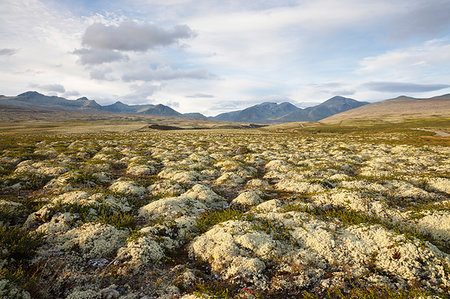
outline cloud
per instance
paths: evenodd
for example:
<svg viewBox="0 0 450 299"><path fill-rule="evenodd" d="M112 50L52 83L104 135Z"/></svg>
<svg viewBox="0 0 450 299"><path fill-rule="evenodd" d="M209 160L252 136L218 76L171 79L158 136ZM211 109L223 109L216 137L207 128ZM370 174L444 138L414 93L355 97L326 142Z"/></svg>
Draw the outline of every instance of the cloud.
<svg viewBox="0 0 450 299"><path fill-rule="evenodd" d="M120 98L125 100L129 103L136 104L147 104L153 102L153 99L149 99L149 97L153 95L156 92L160 90L160 89L164 86L160 84L147 83L139 85L135 84L134 84L129 87L132 91L132 92L124 95Z"/></svg>
<svg viewBox="0 0 450 299"><path fill-rule="evenodd" d="M44 85L34 84L30 84L31 87L36 88L47 91L61 93L67 92L66 91L63 85L59 84L50 84Z"/></svg>
<svg viewBox="0 0 450 299"><path fill-rule="evenodd" d="M83 48L81 49L75 49L72 53L80 57L80 63L84 65L93 65L106 63L123 60L127 60L128 57L119 52L115 51L99 49L89 49Z"/></svg>
<svg viewBox="0 0 450 299"><path fill-rule="evenodd" d="M4 49L0 49L0 56L11 56L17 53L18 51L18 49L2 48Z"/></svg>
<svg viewBox="0 0 450 299"><path fill-rule="evenodd" d="M450 25L450 0L423 0L421 1L413 1L409 3L405 10L406 11L402 16L398 17L391 28L392 28L391 36L395 39L403 39L412 37L415 38L418 36L433 36L442 32L448 29Z"/></svg>
<svg viewBox="0 0 450 299"><path fill-rule="evenodd" d="M143 69L132 72L127 73L123 75L122 80L126 82L135 81L163 81L179 79L212 79L217 77L204 69L179 70L175 70L167 66L154 69Z"/></svg>
<svg viewBox="0 0 450 299"><path fill-rule="evenodd" d="M450 87L450 85L446 84L417 84L413 83L393 82L368 82L361 85L361 87L374 91L385 92L423 92L434 91L444 89Z"/></svg>
<svg viewBox="0 0 450 299"><path fill-rule="evenodd" d="M77 97L81 95L78 91L66 91L64 94L65 97Z"/></svg>
<svg viewBox="0 0 450 299"><path fill-rule="evenodd" d="M180 107L180 103L175 101L168 101L164 104L172 108L178 108Z"/></svg>
<svg viewBox="0 0 450 299"><path fill-rule="evenodd" d="M160 46L167 46L175 43L180 39L192 38L196 34L186 25L179 25L175 26L171 29L167 30L154 25L142 25L128 21L116 26L108 26L98 23L92 25L87 28L82 39L82 44L97 49L131 51L145 51Z"/></svg>
<svg viewBox="0 0 450 299"><path fill-rule="evenodd" d="M445 40L434 39L426 42L422 45L403 49L393 50L376 56L364 58L360 63L360 69L356 72L361 73L368 73L378 71L404 71L410 73L413 69L417 69L421 70L425 68L435 67L448 69L446 67L450 62L450 44Z"/></svg>
<svg viewBox="0 0 450 299"><path fill-rule="evenodd" d="M214 95L199 93L191 95L184 96L186 97L189 98L214 98Z"/></svg>
<svg viewBox="0 0 450 299"><path fill-rule="evenodd" d="M341 89L339 90L334 90L333 93L335 95L345 96L349 96L355 94L356 91L351 89Z"/></svg>

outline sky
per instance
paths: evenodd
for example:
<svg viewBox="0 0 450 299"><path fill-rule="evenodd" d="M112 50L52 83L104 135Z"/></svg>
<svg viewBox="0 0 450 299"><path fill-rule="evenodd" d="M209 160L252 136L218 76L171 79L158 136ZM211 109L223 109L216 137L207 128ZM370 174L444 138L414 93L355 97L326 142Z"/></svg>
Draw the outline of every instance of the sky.
<svg viewBox="0 0 450 299"><path fill-rule="evenodd" d="M322 102L336 95L344 96L363 101L375 101L406 95L420 98L450 93L450 0L256 0L250 1L222 0L0 0L0 95L16 95L29 90L74 99L85 96L103 105L121 101L128 104L166 104L180 112L198 112L209 115L240 109L263 102L279 102L288 101L301 107Z"/></svg>

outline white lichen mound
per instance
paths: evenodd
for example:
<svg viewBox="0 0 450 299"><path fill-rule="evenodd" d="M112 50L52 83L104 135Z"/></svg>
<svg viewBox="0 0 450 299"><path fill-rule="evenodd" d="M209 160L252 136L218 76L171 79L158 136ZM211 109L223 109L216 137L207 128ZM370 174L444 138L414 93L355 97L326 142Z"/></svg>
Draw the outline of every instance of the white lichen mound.
<svg viewBox="0 0 450 299"><path fill-rule="evenodd" d="M249 190L251 191L246 191L242 193L234 199L232 200L231 205L234 206L238 206L247 207L254 206L259 204L263 201L261 197L262 195L263 197L263 192L258 190Z"/></svg>
<svg viewBox="0 0 450 299"><path fill-rule="evenodd" d="M35 231L51 235L49 237L53 236L54 234L59 233L66 232L71 229L73 224L77 218L78 217L74 217L71 213L58 213L53 216L49 222L44 223L37 228Z"/></svg>
<svg viewBox="0 0 450 299"><path fill-rule="evenodd" d="M445 193L450 194L450 179L446 178L433 178L428 180L428 184L433 188L437 190Z"/></svg>
<svg viewBox="0 0 450 299"><path fill-rule="evenodd" d="M316 193L324 191L324 188L320 185L315 183L311 183L304 181L300 181L296 179L284 179L279 182L275 185L278 189L287 191L303 193Z"/></svg>
<svg viewBox="0 0 450 299"><path fill-rule="evenodd" d="M119 179L110 186L109 189L110 190L114 192L126 194L137 195L141 195L145 193L146 192L146 188L141 186L137 186L135 182L134 181L122 180Z"/></svg>
<svg viewBox="0 0 450 299"><path fill-rule="evenodd" d="M129 265L138 267L142 266L157 262L164 258L164 249L155 240L153 236L143 236L134 241L128 242L127 246L120 249L118 253L118 257L122 260L128 260Z"/></svg>
<svg viewBox="0 0 450 299"><path fill-rule="evenodd" d="M427 215L420 219L413 226L420 231L425 234L429 234L436 240L442 241L446 244L450 244L450 212L440 211L442 212L435 212L429 215Z"/></svg>
<svg viewBox="0 0 450 299"><path fill-rule="evenodd" d="M189 190L183 194L181 196L186 197L198 200L206 205L211 208L223 208L227 204L223 197L214 192L212 189L207 186L200 184L196 184Z"/></svg>
<svg viewBox="0 0 450 299"><path fill-rule="evenodd" d="M0 279L0 298L21 299L31 299L30 295L27 291L23 290L20 289L7 279Z"/></svg>
<svg viewBox="0 0 450 299"><path fill-rule="evenodd" d="M161 180L151 185L147 188L150 193L154 196L176 196L180 195L185 192L185 189L178 184L178 183L170 181L171 180Z"/></svg>
<svg viewBox="0 0 450 299"><path fill-rule="evenodd" d="M146 175L151 175L156 174L157 171L155 167L148 165L150 166L144 165L138 165L130 164L127 169L127 173L133 175L137 176Z"/></svg>
<svg viewBox="0 0 450 299"><path fill-rule="evenodd" d="M87 223L80 227L71 230L54 238L54 245L56 249L67 251L76 250L80 252L84 258L99 258L108 256L114 253L122 245L127 234L127 232L118 230L111 225L96 223Z"/></svg>
<svg viewBox="0 0 450 299"><path fill-rule="evenodd" d="M240 234L234 235L239 231L247 231L252 229L247 222L241 221L233 221L231 220L215 226L210 230L193 241L190 249L192 255L205 261L210 261L213 270L221 275L226 279L233 277L245 277L254 283L259 285L265 281L262 277L262 273L266 266L264 262L259 258L254 256L253 250L258 250L264 253L274 247L274 243L268 235L257 234L244 237Z"/></svg>
<svg viewBox="0 0 450 299"><path fill-rule="evenodd" d="M140 208L139 215L147 219L156 219L160 218L165 219L175 219L184 216L188 216L197 215L207 210L208 209L206 205L200 201L193 198L180 196L181 197L173 197L160 199L151 203Z"/></svg>
<svg viewBox="0 0 450 299"><path fill-rule="evenodd" d="M216 184L222 184L236 186L240 184L243 184L245 181L240 175L233 172L224 172L220 177L216 179Z"/></svg>
<svg viewBox="0 0 450 299"><path fill-rule="evenodd" d="M68 299L96 299L100 298L100 293L96 291L92 290L77 290L72 292L65 298Z"/></svg>
<svg viewBox="0 0 450 299"><path fill-rule="evenodd" d="M56 197L52 200L53 203L70 204L86 204L89 202L89 198L90 194L88 192L82 191L71 191L73 192L68 192L60 195Z"/></svg>
<svg viewBox="0 0 450 299"><path fill-rule="evenodd" d="M164 168L159 174L158 172L158 177L167 179L180 183L191 184L194 182L199 181L202 177L198 172L191 170L187 170L168 168Z"/></svg>

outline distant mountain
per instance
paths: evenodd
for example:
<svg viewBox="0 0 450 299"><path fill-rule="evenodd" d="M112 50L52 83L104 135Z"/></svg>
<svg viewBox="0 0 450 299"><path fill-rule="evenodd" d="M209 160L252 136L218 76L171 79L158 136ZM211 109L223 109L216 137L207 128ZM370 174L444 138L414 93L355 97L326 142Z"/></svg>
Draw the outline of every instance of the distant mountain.
<svg viewBox="0 0 450 299"><path fill-rule="evenodd" d="M328 123L334 123L343 121L376 119L381 120L400 120L408 118L438 117L450 117L450 94L445 94L445 95L428 98L424 98L420 99L404 96L373 103L354 109L333 115L321 121Z"/></svg>
<svg viewBox="0 0 450 299"><path fill-rule="evenodd" d="M264 103L247 108L242 110L219 114L212 119L219 120L224 120L240 122L271 123L297 122L300 121L315 121L320 120L337 113L359 107L368 104L367 102L361 102L348 98L336 96L316 106L310 107L303 109L297 107L287 102L279 104L273 103Z"/></svg>
<svg viewBox="0 0 450 299"><path fill-rule="evenodd" d="M88 98L84 97L76 99L77 102L81 103L81 108L92 110L98 110L102 108L102 106L98 104L95 100L89 100Z"/></svg>
<svg viewBox="0 0 450 299"><path fill-rule="evenodd" d="M86 98L81 98L74 101L65 99L65 98L54 96L46 96L37 92L33 91L29 91L18 95L14 97L1 97L0 102L3 105L19 107L30 108L43 108L53 110L97 110L101 108L99 104Z"/></svg>
<svg viewBox="0 0 450 299"><path fill-rule="evenodd" d="M197 119L201 119L205 120L208 119L206 116L200 113L184 113L183 116L189 118Z"/></svg>
<svg viewBox="0 0 450 299"><path fill-rule="evenodd" d="M151 106L139 111L139 113L144 114L150 115L167 116L182 116L182 114L167 106L160 104L156 105L149 105Z"/></svg>
<svg viewBox="0 0 450 299"><path fill-rule="evenodd" d="M335 96L320 104L316 106L310 107L292 112L277 119L276 121L282 123L287 122L310 121L317 121L338 113L349 110L369 104L368 102L362 102L352 99L339 96Z"/></svg>
<svg viewBox="0 0 450 299"><path fill-rule="evenodd" d="M75 100L69 100L61 97L53 96L47 96L34 91L29 91L12 97L0 96L0 105L25 108L36 108L52 110L73 111L97 113L104 113L139 114L166 116L190 117L182 114L167 106L161 104L155 105L128 105L118 101L113 104L104 106L100 105L95 101L84 97L79 98Z"/></svg>
<svg viewBox="0 0 450 299"><path fill-rule="evenodd" d="M287 102L280 103L266 102L240 110L220 114L214 117L206 117L199 113L188 113L182 114L170 107L161 104L129 105L118 101L113 104L103 106L94 101L84 97L74 100L70 100L56 96L47 96L34 91L29 91L15 96L6 96L0 95L0 106L9 111L15 111L19 109L30 111L45 111L49 113L53 111L62 111L66 113L80 112L79 113L105 114L115 113L183 117L198 119L206 119L265 124L273 124L289 122L310 121L339 122L344 120L359 119L392 119L409 117L450 116L450 94L424 99L419 99L403 96L370 104L339 96L334 97L318 105L303 109Z"/></svg>
<svg viewBox="0 0 450 299"><path fill-rule="evenodd" d="M227 121L244 122L269 123L272 120L301 109L288 102L284 102L280 104L269 102L264 103L252 106L243 110L225 113L220 114L212 118L216 120L223 120Z"/></svg>
<svg viewBox="0 0 450 299"><path fill-rule="evenodd" d="M102 107L101 110L114 113L137 113L138 109L136 106L130 106L119 101L116 101L114 104L108 105Z"/></svg>

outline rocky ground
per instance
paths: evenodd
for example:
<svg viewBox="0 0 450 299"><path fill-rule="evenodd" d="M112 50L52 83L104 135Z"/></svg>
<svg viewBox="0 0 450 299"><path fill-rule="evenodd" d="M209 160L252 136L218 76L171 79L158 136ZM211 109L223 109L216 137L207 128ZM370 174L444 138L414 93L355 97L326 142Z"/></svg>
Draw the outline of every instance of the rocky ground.
<svg viewBox="0 0 450 299"><path fill-rule="evenodd" d="M181 131L134 133L96 134L2 136L0 156L0 297L9 298L294 298L335 297L447 297L450 290L450 148L444 145L404 144L401 134L297 134L231 130L227 131Z"/></svg>

